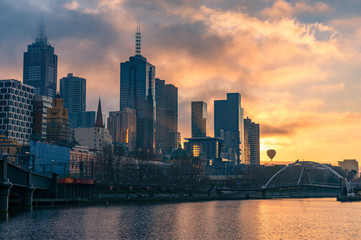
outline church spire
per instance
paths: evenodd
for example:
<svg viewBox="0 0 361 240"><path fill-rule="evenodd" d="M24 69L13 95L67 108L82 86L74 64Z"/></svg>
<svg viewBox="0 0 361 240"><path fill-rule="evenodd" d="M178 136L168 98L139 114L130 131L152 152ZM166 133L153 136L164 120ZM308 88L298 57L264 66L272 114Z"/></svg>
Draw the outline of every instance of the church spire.
<svg viewBox="0 0 361 240"><path fill-rule="evenodd" d="M101 101L99 96L98 108L97 113L96 122L94 126L95 127L105 128L104 127L102 114Z"/></svg>
<svg viewBox="0 0 361 240"><path fill-rule="evenodd" d="M137 24L137 29L136 36L135 49L136 55L141 55L141 39L140 26L140 22L138 19Z"/></svg>

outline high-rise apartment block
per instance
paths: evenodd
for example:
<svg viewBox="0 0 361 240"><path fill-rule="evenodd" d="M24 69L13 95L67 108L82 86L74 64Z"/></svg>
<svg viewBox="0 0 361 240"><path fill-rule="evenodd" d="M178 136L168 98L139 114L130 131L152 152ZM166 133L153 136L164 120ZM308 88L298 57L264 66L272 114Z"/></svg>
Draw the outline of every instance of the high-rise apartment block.
<svg viewBox="0 0 361 240"><path fill-rule="evenodd" d="M155 125L156 115L155 84L155 67L147 61L147 59L140 54L140 33L138 29L136 36L136 55L129 58L129 60L120 64L121 71L120 72L120 112L126 107L131 108L136 110L136 144L137 148L150 152L154 152L155 146Z"/></svg>
<svg viewBox="0 0 361 240"><path fill-rule="evenodd" d="M78 112L85 112L86 110L86 79L79 77L74 76L72 75L74 74L70 73L65 77L61 79L60 80L60 94L63 99L64 103L64 108L67 108L69 113Z"/></svg>
<svg viewBox="0 0 361 240"><path fill-rule="evenodd" d="M46 138L47 118L47 112L49 107L51 107L52 103L52 98L46 96L38 95L34 95L33 102L33 119L34 117L33 124L33 134L36 140L38 138L44 139Z"/></svg>
<svg viewBox="0 0 361 240"><path fill-rule="evenodd" d="M234 161L235 164L244 163L242 150L244 149L244 122L243 124L244 112L241 106L241 95L238 93L227 93L227 100L214 100L214 133L215 137L221 137L224 141L224 145L229 155L228 159Z"/></svg>
<svg viewBox="0 0 361 240"><path fill-rule="evenodd" d="M207 133L207 105L205 102L201 101L195 101L191 103L191 114L192 134L192 138L199 137L206 137Z"/></svg>
<svg viewBox="0 0 361 240"><path fill-rule="evenodd" d="M245 164L259 165L260 163L260 131L259 124L252 122L252 120L247 117L244 121L245 148L244 154L245 156Z"/></svg>
<svg viewBox="0 0 361 240"><path fill-rule="evenodd" d="M44 28L41 23L39 34L34 43L28 46L28 50L24 54L23 77L23 81L24 83L34 87L34 94L46 96L54 98L56 94L57 84L57 69L58 57L54 53L54 48L48 43L46 35L44 33Z"/></svg>
<svg viewBox="0 0 361 240"><path fill-rule="evenodd" d="M32 98L33 100L33 87L26 84L24 84L17 80L11 79L7 80L0 80L0 128L5 135L10 138L22 142L24 142L29 140L32 133L33 113Z"/></svg>
<svg viewBox="0 0 361 240"><path fill-rule="evenodd" d="M63 99L58 95L60 94L56 95L52 102L52 107L48 108L47 117L47 129L46 140L53 143L62 144L69 142L69 132L68 115L68 111L67 109L63 107Z"/></svg>

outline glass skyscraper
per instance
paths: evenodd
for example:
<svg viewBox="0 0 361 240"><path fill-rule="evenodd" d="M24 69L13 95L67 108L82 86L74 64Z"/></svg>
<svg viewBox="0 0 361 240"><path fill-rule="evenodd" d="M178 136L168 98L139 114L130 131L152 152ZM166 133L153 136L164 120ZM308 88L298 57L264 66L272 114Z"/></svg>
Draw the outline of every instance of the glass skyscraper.
<svg viewBox="0 0 361 240"><path fill-rule="evenodd" d="M195 101L191 102L191 120L192 138L201 137L206 137L207 133L207 105L205 102L201 101Z"/></svg>
<svg viewBox="0 0 361 240"><path fill-rule="evenodd" d="M234 160L235 164L244 163L242 151L243 153L244 146L244 124L243 120L244 116L243 108L241 106L241 95L238 93L227 93L227 100L214 100L214 133L215 137L221 137L224 141L224 146L228 148L229 152L233 152L231 153L230 160Z"/></svg>
<svg viewBox="0 0 361 240"><path fill-rule="evenodd" d="M24 54L23 77L23 81L24 83L34 87L34 94L39 95L46 96L54 98L56 94L57 84L57 69L58 57L54 53L54 48L48 43L46 35L44 33L44 28L41 23L39 34L34 43L28 46L28 50Z"/></svg>
<svg viewBox="0 0 361 240"><path fill-rule="evenodd" d="M129 58L129 60L120 64L120 111L126 107L131 108L136 110L136 148L139 149L154 153L155 145L155 129L156 111L155 88L155 67L147 61L147 59L140 54L140 34L138 30L136 37L136 55Z"/></svg>

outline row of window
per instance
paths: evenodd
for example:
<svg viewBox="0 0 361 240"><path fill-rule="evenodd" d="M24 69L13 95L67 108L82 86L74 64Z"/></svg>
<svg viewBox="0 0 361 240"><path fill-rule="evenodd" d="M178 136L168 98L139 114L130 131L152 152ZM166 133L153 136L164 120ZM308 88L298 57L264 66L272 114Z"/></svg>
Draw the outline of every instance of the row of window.
<svg viewBox="0 0 361 240"><path fill-rule="evenodd" d="M10 119L6 118L4 119L0 119L0 124L10 124L18 126L27 127L31 127L31 123L30 122L32 121L21 121L14 119Z"/></svg>
<svg viewBox="0 0 361 240"><path fill-rule="evenodd" d="M4 88L0 90L2 90L5 89L10 92L14 91L15 90L11 88L14 88L20 90L25 91L29 93L30 91L32 94L33 89L29 87L27 87L18 83L19 82L6 82L0 81L0 88Z"/></svg>

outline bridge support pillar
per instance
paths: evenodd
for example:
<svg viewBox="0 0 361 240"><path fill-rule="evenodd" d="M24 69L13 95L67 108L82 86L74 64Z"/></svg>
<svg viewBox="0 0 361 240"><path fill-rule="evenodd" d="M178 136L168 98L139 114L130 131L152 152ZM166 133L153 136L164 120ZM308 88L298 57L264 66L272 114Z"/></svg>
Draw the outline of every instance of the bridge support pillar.
<svg viewBox="0 0 361 240"><path fill-rule="evenodd" d="M262 198L266 198L266 190L262 190L261 192L262 194Z"/></svg>
<svg viewBox="0 0 361 240"><path fill-rule="evenodd" d="M9 202L10 188L11 188L13 184L11 182L7 181L8 182L0 182L0 213L6 213L8 212Z"/></svg>
<svg viewBox="0 0 361 240"><path fill-rule="evenodd" d="M24 200L24 205L26 209L31 210L32 210L33 200L33 192L34 192L36 188L35 188L31 186L30 186L25 189Z"/></svg>

